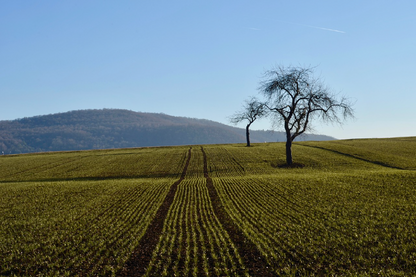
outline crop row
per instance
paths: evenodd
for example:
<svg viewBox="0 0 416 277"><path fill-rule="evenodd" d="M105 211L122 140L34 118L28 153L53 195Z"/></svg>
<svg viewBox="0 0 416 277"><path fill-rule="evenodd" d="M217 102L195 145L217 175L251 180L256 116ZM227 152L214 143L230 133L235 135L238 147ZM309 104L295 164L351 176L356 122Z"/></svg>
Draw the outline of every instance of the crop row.
<svg viewBox="0 0 416 277"><path fill-rule="evenodd" d="M100 275L113 273L120 269L137 244L163 200L172 183L171 179L151 180L117 180L28 183L16 183L0 184L1 221L0 234L0 275L72 275L87 272Z"/></svg>
<svg viewBox="0 0 416 277"><path fill-rule="evenodd" d="M416 275L416 175L416 171L392 169L376 159L386 157L376 147L367 151L367 159L355 154L366 150L362 147L340 144L339 148L330 148L331 143L321 142L316 148L314 143L298 143L293 146L295 157L306 166L301 169L284 169L277 167L284 159L284 144L256 144L249 148L239 145L221 145L197 147L173 147L55 153L1 157L0 194L0 275L115 275L128 265L134 255L157 224L160 232L153 236L146 263L140 264L147 276L212 276L241 276L260 273L254 269L261 264L280 276L371 275ZM248 252L254 253L259 262L254 262Z"/></svg>
<svg viewBox="0 0 416 277"><path fill-rule="evenodd" d="M204 179L204 173L203 166L204 166L202 153L199 148L200 147L195 147L191 148L192 152L189 164L186 173L186 178L189 179Z"/></svg>
<svg viewBox="0 0 416 277"><path fill-rule="evenodd" d="M159 177L163 178L168 177L178 178L181 172L186 154L186 149L181 147L166 147L166 148L110 150L94 151L66 152L9 156L0 157L0 162L2 166L2 170L0 173L0 181L37 181L50 180L118 178Z"/></svg>
<svg viewBox="0 0 416 277"><path fill-rule="evenodd" d="M389 167L407 169L416 169L416 137L410 137L408 138L378 139L377 141L368 139L356 140L331 141L325 142L302 142L301 145L316 147L320 149L324 149L345 155L351 156L371 162L376 164L380 164Z"/></svg>
<svg viewBox="0 0 416 277"><path fill-rule="evenodd" d="M204 147L208 158L208 169L211 176L220 178L225 177L276 174L287 174L287 170L278 167L285 163L285 151L284 144L254 144L253 147L244 147L240 145L224 145L208 146ZM327 151L302 144L294 144L292 148L295 161L306 166L300 170L292 170L292 172L296 172L301 175L310 174L315 174L320 171L342 172L349 171L380 170L380 165L347 155L343 155L332 151Z"/></svg>
<svg viewBox="0 0 416 277"><path fill-rule="evenodd" d="M415 197L416 183L414 173L404 174L400 173L383 175L371 173L367 176L343 175L325 179L317 177L291 179L277 176L260 178L214 178L214 183L229 214L244 232L247 237L255 243L278 275L317 275L344 274L351 272L370 274L381 273L385 275L403 273L414 275L416 266L416 235L413 231L416 227L416 212Z"/></svg>
<svg viewBox="0 0 416 277"><path fill-rule="evenodd" d="M214 211L206 184L206 179L195 176L191 168L203 168L203 163L201 152L198 148L192 151L192 157L189 167L190 171L185 180L180 183L173 202L166 218L163 231L156 249L153 253L152 259L147 270L146 276L203 276L225 276L246 275L245 268L237 251L230 238L223 228Z"/></svg>

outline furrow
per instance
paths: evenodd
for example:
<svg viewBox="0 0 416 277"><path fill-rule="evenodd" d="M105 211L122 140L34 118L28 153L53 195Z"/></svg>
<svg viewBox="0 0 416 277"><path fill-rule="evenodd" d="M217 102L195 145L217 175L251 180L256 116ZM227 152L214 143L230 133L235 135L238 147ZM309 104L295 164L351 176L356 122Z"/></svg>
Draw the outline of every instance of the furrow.
<svg viewBox="0 0 416 277"><path fill-rule="evenodd" d="M218 219L212 205L205 179L199 172L203 172L204 165L202 151L193 152L186 178L179 184L178 189L164 224L164 231L154 252L145 276L237 276L245 276L246 272L240 256L229 236ZM177 226L169 232L166 226ZM164 243L173 237L176 239L171 243ZM167 251L173 244L174 248L172 252Z"/></svg>
<svg viewBox="0 0 416 277"><path fill-rule="evenodd" d="M165 219L174 200L178 185L180 184L185 177L191 156L191 148L188 151L188 157L181 176L179 180L173 184L164 201L158 210L153 220L150 224L145 233L140 240L139 246L134 252L131 256L129 261L127 261L125 266L119 275L124 276L140 276L144 274L151 260L153 251L154 251L158 243L160 237L162 233Z"/></svg>
<svg viewBox="0 0 416 277"><path fill-rule="evenodd" d="M252 241L247 238L241 229L233 220L227 212L223 205L216 189L208 173L208 167L207 156L202 146L201 148L204 158L204 174L214 211L221 223L223 227L229 235L234 245L238 248L238 252L242 255L243 262L250 275L259 276L275 276L276 274L270 270L269 271L270 266L257 247Z"/></svg>

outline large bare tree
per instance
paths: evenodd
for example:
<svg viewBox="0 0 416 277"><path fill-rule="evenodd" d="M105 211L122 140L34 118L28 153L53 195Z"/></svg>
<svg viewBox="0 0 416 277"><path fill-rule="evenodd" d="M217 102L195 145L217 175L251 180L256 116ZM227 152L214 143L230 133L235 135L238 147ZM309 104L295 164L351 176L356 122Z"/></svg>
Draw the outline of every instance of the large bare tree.
<svg viewBox="0 0 416 277"><path fill-rule="evenodd" d="M320 79L313 76L313 68L291 67L279 67L265 73L265 77L260 86L260 91L267 99L265 104L273 115L278 124L282 124L286 133L286 159L287 165L291 166L293 163L291 147L294 140L310 128L310 122L315 119L320 119L324 121L342 123L342 120L354 115L351 103L345 97L337 98L323 83Z"/></svg>
<svg viewBox="0 0 416 277"><path fill-rule="evenodd" d="M258 119L266 115L267 114L267 110L264 104L260 102L255 98L254 97L249 100L246 101L241 111L237 112L231 117L230 118L231 123L236 124L237 124L243 121L247 121L246 130L246 136L247 146L250 147L250 133L249 129L252 123Z"/></svg>

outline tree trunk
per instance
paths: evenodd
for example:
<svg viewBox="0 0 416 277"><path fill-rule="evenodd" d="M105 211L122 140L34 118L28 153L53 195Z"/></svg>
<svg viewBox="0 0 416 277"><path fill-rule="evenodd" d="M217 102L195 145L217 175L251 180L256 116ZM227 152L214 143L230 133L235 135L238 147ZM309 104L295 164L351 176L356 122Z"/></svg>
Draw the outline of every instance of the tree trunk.
<svg viewBox="0 0 416 277"><path fill-rule="evenodd" d="M249 130L250 124L247 124L246 129L246 135L247 147L250 147L250 137Z"/></svg>
<svg viewBox="0 0 416 277"><path fill-rule="evenodd" d="M292 151L291 153L292 140L290 134L291 133L287 133L286 150L286 161L287 165L292 165L293 161L292 160Z"/></svg>

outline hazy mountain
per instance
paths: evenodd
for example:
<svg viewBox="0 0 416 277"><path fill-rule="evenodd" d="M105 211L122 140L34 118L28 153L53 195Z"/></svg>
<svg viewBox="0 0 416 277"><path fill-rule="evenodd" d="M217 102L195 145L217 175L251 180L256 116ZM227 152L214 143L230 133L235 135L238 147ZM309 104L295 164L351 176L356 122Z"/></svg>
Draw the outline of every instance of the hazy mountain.
<svg viewBox="0 0 416 277"><path fill-rule="evenodd" d="M103 110L82 110L20 119L9 121L0 121L0 150L7 154L52 151L77 150L136 147L178 145L235 143L245 143L245 129L237 128L209 120L170 116L165 114L135 112L126 110L110 109ZM251 131L251 142L272 142L285 140L283 133L268 131ZM300 140L330 140L335 138L319 135L305 135Z"/></svg>

